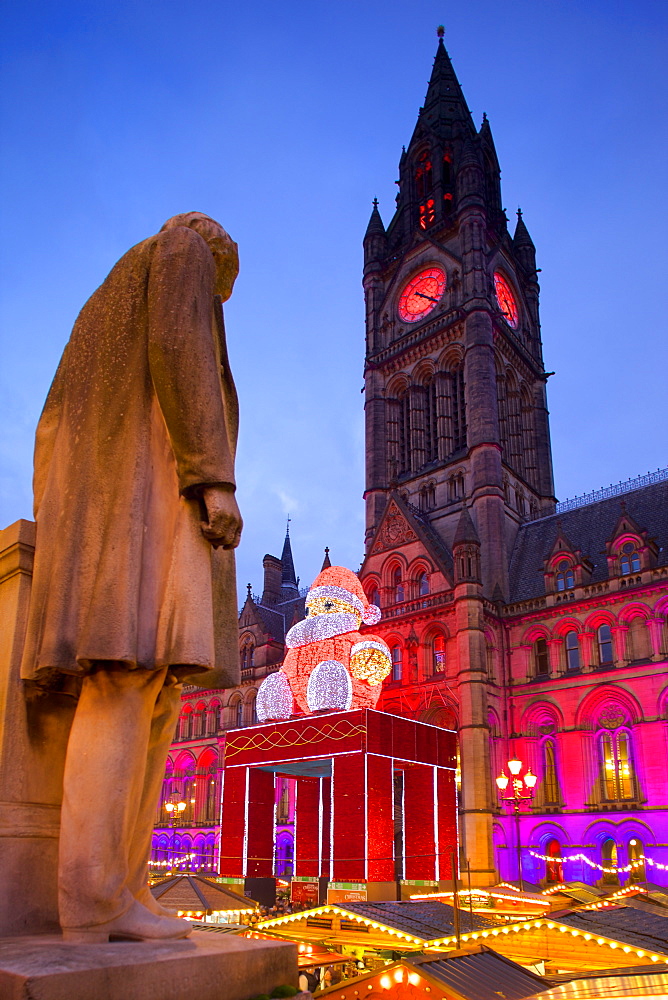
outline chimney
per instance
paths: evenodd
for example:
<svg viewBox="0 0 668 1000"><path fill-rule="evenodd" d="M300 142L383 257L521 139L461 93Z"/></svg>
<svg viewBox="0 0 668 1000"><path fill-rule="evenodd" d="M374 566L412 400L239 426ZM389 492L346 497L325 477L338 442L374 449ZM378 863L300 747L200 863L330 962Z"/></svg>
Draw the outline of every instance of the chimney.
<svg viewBox="0 0 668 1000"><path fill-rule="evenodd" d="M262 597L262 604L267 605L276 605L280 600L281 596L282 574L282 563L280 559L270 554L266 554L263 559L264 577L264 587Z"/></svg>

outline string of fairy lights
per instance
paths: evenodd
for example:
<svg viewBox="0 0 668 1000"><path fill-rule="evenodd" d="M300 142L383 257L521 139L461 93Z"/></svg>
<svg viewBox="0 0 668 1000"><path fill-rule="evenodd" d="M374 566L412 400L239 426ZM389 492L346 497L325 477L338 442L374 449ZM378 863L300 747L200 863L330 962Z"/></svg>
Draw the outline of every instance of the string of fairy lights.
<svg viewBox="0 0 668 1000"><path fill-rule="evenodd" d="M659 870L668 870L668 864L662 864L643 854L624 866L605 866L592 860L583 853L564 856L543 855L530 849L529 854L537 859L554 863L563 863L575 861L581 861L593 868L608 874L621 874L630 872L645 865L649 865Z"/></svg>

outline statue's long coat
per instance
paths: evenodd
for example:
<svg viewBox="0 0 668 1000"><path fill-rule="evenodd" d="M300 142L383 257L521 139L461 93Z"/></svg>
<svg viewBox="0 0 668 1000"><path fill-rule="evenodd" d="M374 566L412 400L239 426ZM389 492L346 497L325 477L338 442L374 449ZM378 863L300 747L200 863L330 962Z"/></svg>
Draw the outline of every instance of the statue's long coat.
<svg viewBox="0 0 668 1000"><path fill-rule="evenodd" d="M237 615L233 552L212 548L201 533L202 510L197 488L207 484L234 483L234 456L238 418L236 395L229 370L219 301L214 299L215 261L204 239L192 229L177 226L135 246L120 261L82 309L60 363L38 426L35 453L34 491L37 534L33 581L22 676L46 679L50 672L83 673L97 660L123 661L130 668L178 665L181 676L199 672L198 682L210 687L238 684Z"/></svg>

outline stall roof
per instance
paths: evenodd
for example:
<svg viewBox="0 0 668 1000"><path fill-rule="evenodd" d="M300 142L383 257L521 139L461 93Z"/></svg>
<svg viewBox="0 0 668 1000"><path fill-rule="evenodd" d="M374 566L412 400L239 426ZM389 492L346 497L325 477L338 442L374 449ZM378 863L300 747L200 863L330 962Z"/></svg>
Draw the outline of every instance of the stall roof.
<svg viewBox="0 0 668 1000"><path fill-rule="evenodd" d="M663 912L657 907L640 907L629 902L618 906L604 909L588 910L578 910L567 914L561 913L552 915L560 922L581 931L614 939L648 951L666 954L668 950L668 912Z"/></svg>
<svg viewBox="0 0 668 1000"><path fill-rule="evenodd" d="M452 906L439 901L407 901L357 902L347 902L341 906L345 909L368 919L405 932L423 940L431 940L440 936L454 933L454 910ZM496 926L498 922L460 908L460 928L462 932Z"/></svg>
<svg viewBox="0 0 668 1000"><path fill-rule="evenodd" d="M599 976L576 979L556 986L534 995L530 1000L643 1000L647 998L668 998L668 973L653 971L649 973L640 972L621 975Z"/></svg>
<svg viewBox="0 0 668 1000"><path fill-rule="evenodd" d="M237 893L225 886L212 880L196 875L178 875L151 886L151 894L166 908L177 911L253 911L258 905L254 900Z"/></svg>
<svg viewBox="0 0 668 1000"><path fill-rule="evenodd" d="M432 958L428 956L407 958L407 963L419 967L419 971L426 972L440 984L470 1000L489 1000L501 996L506 1000L520 1000L531 995L528 991L536 988L537 984L545 985L545 980L505 957L484 946L477 948Z"/></svg>
<svg viewBox="0 0 668 1000"><path fill-rule="evenodd" d="M373 997L378 989L391 1000L393 996L404 998L423 995L428 989L433 1000L523 1000L548 985L545 980L484 946L477 947L448 955L442 954L431 957L407 957L383 968L329 987L317 995L344 1000L356 1000L369 989Z"/></svg>

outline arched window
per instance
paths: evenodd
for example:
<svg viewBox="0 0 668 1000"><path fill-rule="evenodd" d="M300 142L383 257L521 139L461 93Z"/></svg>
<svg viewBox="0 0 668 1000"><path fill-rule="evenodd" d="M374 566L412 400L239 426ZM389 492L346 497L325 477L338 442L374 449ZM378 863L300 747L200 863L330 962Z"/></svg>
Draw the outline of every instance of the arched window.
<svg viewBox="0 0 668 1000"><path fill-rule="evenodd" d="M452 371L451 376L452 396L453 450L457 451L466 447L466 413L464 372L463 363Z"/></svg>
<svg viewBox="0 0 668 1000"><path fill-rule="evenodd" d="M370 594L369 599L370 603L380 608L380 598L378 589L374 586Z"/></svg>
<svg viewBox="0 0 668 1000"><path fill-rule="evenodd" d="M207 776L205 814L205 823L216 823L219 798L218 793L218 784L215 769L215 765L212 765Z"/></svg>
<svg viewBox="0 0 668 1000"><path fill-rule="evenodd" d="M569 561L563 560L558 564L557 570L556 581L557 591L562 591L574 587L574 576L573 571L568 562Z"/></svg>
<svg viewBox="0 0 668 1000"><path fill-rule="evenodd" d="M425 596L429 594L429 582L427 574L424 572L419 572L416 582L416 590L418 596Z"/></svg>
<svg viewBox="0 0 668 1000"><path fill-rule="evenodd" d="M546 843L546 854L551 858L546 863L546 881L549 883L558 883L563 882L563 870L561 861L557 859L561 858L561 845L557 839L553 838Z"/></svg>
<svg viewBox="0 0 668 1000"><path fill-rule="evenodd" d="M564 643L567 669L570 671L575 671L580 669L580 658L578 634L574 629L565 634Z"/></svg>
<svg viewBox="0 0 668 1000"><path fill-rule="evenodd" d="M600 751L603 781L603 795L606 800L611 801L629 800L633 798L634 787L631 755L630 736L628 732L620 729L615 731L602 733L600 737Z"/></svg>
<svg viewBox="0 0 668 1000"><path fill-rule="evenodd" d="M287 779L279 779L281 783L280 792L276 812L276 822L279 824L287 824L289 821L289 787Z"/></svg>
<svg viewBox="0 0 668 1000"><path fill-rule="evenodd" d="M534 665L535 675L544 677L549 674L549 661L547 641L545 638L538 638L534 644Z"/></svg>
<svg viewBox="0 0 668 1000"><path fill-rule="evenodd" d="M398 436L399 440L398 473L402 474L410 471L411 463L411 424L410 395L406 388L398 399Z"/></svg>
<svg viewBox="0 0 668 1000"><path fill-rule="evenodd" d="M555 745L552 740L545 740L542 747L543 753L543 788L544 802L551 805L558 804L560 799L556 764Z"/></svg>
<svg viewBox="0 0 668 1000"><path fill-rule="evenodd" d="M616 842L611 838L606 838L601 845L601 863L604 868L613 869L617 868L618 864L618 852ZM613 871L608 871L602 873L602 881L607 884L619 884L619 877L617 872Z"/></svg>
<svg viewBox="0 0 668 1000"><path fill-rule="evenodd" d="M631 573L636 573L640 571L640 557L635 547L631 542L627 542L622 547L620 561L620 571L621 575L627 575Z"/></svg>
<svg viewBox="0 0 668 1000"><path fill-rule="evenodd" d="M630 874L630 882L644 882L646 879L646 868L644 860L644 847L642 841L636 838L631 838L628 843L628 863L633 865Z"/></svg>
<svg viewBox="0 0 668 1000"><path fill-rule="evenodd" d="M431 192L433 184L433 171L431 159L428 151L423 151L419 156L415 173L416 189L416 193L419 200L424 200L427 194Z"/></svg>
<svg viewBox="0 0 668 1000"><path fill-rule="evenodd" d="M248 669L254 667L254 645L252 641L247 640L242 647L241 658L241 669Z"/></svg>
<svg viewBox="0 0 668 1000"><path fill-rule="evenodd" d="M604 624L598 627L597 632L598 661L600 666L610 665L614 664L613 645L611 630L609 625Z"/></svg>
<svg viewBox="0 0 668 1000"><path fill-rule="evenodd" d="M432 377L424 388L423 410L424 426L425 463L429 463L438 459L438 434L437 411L437 393L436 382Z"/></svg>
<svg viewBox="0 0 668 1000"><path fill-rule="evenodd" d="M392 661L392 681L400 681L402 678L402 651L401 646L397 644L398 645L393 646L391 651Z"/></svg>
<svg viewBox="0 0 668 1000"><path fill-rule="evenodd" d="M441 634L436 634L431 641L431 668L433 673L444 672L446 665L445 642L445 637Z"/></svg>
<svg viewBox="0 0 668 1000"><path fill-rule="evenodd" d="M392 579L393 581L393 591L395 604L403 602L405 598L404 593L404 587L402 581L402 573L400 567L396 567L393 573Z"/></svg>
<svg viewBox="0 0 668 1000"><path fill-rule="evenodd" d="M643 618L639 616L636 616L630 621L627 636L627 656L630 662L637 662L646 660L651 658L651 653L648 629Z"/></svg>

